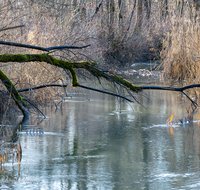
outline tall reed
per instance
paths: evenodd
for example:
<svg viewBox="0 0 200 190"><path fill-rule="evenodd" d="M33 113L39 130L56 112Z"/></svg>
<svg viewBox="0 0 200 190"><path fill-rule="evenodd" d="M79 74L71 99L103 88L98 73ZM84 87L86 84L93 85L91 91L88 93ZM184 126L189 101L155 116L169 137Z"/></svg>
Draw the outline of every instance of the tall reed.
<svg viewBox="0 0 200 190"><path fill-rule="evenodd" d="M183 81L188 84L189 83L200 83L200 74L199 76L200 68L200 54L200 32L198 23L193 21L182 18L177 21L174 19L171 24L170 31L167 32L166 36L163 41L163 48L161 52L161 57L163 65L164 71L163 75L167 78L171 78Z"/></svg>

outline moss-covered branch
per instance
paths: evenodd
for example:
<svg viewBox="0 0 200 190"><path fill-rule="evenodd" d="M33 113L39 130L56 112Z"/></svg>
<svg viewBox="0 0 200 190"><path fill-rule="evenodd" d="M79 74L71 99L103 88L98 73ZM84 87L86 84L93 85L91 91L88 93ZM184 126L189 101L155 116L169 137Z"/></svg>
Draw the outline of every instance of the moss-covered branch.
<svg viewBox="0 0 200 190"><path fill-rule="evenodd" d="M200 87L200 85L198 84L181 88L166 87L146 86L137 86L121 77L108 73L110 72L105 72L96 68L94 63L92 63L85 61L77 62L73 62L57 59L52 56L48 54L2 54L4 55L0 55L0 62L45 62L52 65L63 68L67 70L71 73L72 79L72 86L86 88L85 86L79 84L75 69L84 69L89 72L94 76L101 82L99 78L103 78L109 81L114 82L133 92L137 92L141 90L150 89L168 90L173 91L177 91L181 92L188 97L191 102L192 102L196 108L197 104L189 98L183 91L189 88L198 87ZM5 74L0 69L0 78L12 96L18 106L22 111L22 112L26 114L25 104L22 98L13 84ZM127 99L127 98L122 96L111 93L104 91L87 87L87 89L98 91L112 95L122 98ZM133 99L136 99L133 97L132 95ZM128 99L128 101L132 101L130 100Z"/></svg>
<svg viewBox="0 0 200 190"><path fill-rule="evenodd" d="M94 63L86 62L88 61L73 62L57 59L52 56L48 54L26 54L28 55L22 54L3 54L5 55L0 55L0 62L35 62L33 61L41 62L45 62L55 66L67 69L71 73L72 79L72 85L75 87L79 85L78 80L76 73L74 69L84 69L91 73L92 75L96 77L100 80L100 78L104 78L108 80L113 81L124 86L125 87L135 92L136 92L141 89L140 88L139 86L134 85L130 82L126 80L121 77L118 77L114 75L102 71L96 68Z"/></svg>
<svg viewBox="0 0 200 190"><path fill-rule="evenodd" d="M18 91L15 87L14 85L7 76L1 69L0 72L0 78L3 83L7 89L8 91L11 95L11 96L17 98L15 99L22 103L23 106L26 106L22 98L18 92Z"/></svg>
<svg viewBox="0 0 200 190"><path fill-rule="evenodd" d="M78 83L78 80L75 69L84 69L91 73L94 77L95 76L101 83L100 78L104 78L110 81L116 82L118 84L122 85L127 88L133 91L137 92L141 88L139 87L134 85L121 77L118 77L102 71L96 68L94 63L86 62L88 61L75 62L71 62L54 58L54 57L48 54L3 54L1 55L0 56L0 62L5 62L3 63L12 62L45 62L52 65L63 68L67 70L71 73L72 79L72 86L75 87L85 87ZM23 113L25 116L28 113L25 107L26 106L23 100L18 91L14 85L5 74L4 72L0 70L0 78L3 83L6 87L8 91L11 95L15 101L16 103ZM125 97L115 94L104 91L101 93L105 93L126 99L130 101L132 101Z"/></svg>
<svg viewBox="0 0 200 190"><path fill-rule="evenodd" d="M24 116L28 116L28 112L26 108L25 109L26 105L23 100L18 91L12 82L2 70L0 68L0 78L4 85L7 89L9 93L12 97L17 105L24 115Z"/></svg>

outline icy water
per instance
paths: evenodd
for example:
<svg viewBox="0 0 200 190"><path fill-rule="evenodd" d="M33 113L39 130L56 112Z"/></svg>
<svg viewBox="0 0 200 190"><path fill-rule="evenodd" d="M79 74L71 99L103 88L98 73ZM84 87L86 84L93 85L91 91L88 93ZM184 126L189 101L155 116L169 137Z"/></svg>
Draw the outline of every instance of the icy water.
<svg viewBox="0 0 200 190"><path fill-rule="evenodd" d="M0 177L1 189L53 189L57 190L61 189L66 190L110 190L139 189L152 190L157 189L161 190L172 189L200 189L200 129L198 120L192 123L185 123L184 125L180 123L171 126L166 125L166 120L175 112L174 116L176 120L183 117L186 113L185 107L179 105L187 103L175 92L146 91L139 99L146 109L136 103L133 104L121 103L121 113L119 103L114 97L96 93L84 91L90 101L82 95L76 96L72 98L66 98L60 109L55 112L55 109L47 108L43 110L49 118L37 125L37 118L31 117L28 123L19 131L18 138L22 147L22 159L20 164L16 163L4 163ZM35 131L40 129L40 133Z"/></svg>

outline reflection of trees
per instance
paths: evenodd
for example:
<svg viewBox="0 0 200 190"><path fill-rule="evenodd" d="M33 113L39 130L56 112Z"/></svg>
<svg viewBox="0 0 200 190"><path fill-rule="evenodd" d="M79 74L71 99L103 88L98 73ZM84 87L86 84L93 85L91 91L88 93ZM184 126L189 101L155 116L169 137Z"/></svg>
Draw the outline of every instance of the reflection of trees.
<svg viewBox="0 0 200 190"><path fill-rule="evenodd" d="M103 133L105 146L101 145L98 145L102 136L102 128L105 126L100 126L97 120L93 123L92 118L90 120L89 124L86 122L89 126L84 125L80 127L79 123L79 119L82 120L86 114L92 115L98 114L98 111L101 110L99 113L104 112L103 109L104 105L100 106L98 110L98 102L94 110L90 109L90 110L85 109L85 113L78 111L84 109L80 104L76 104L76 109L74 109L74 118L78 127L77 132L74 137L74 147L73 156L79 156L73 163L70 159L66 159L70 168L76 166L77 170L74 170L76 176L85 176L85 181L79 182L81 187L85 187L90 179L90 175L96 173L99 168L100 163L106 167L101 170L104 170L104 174L108 173L113 177L109 180L114 183L119 182L115 185L115 189L122 189L124 184L135 187L137 186L136 181L143 180L139 185L148 188L152 187L149 181L152 171L154 171L157 166L151 167L152 163L156 163L154 155L156 153L159 159L164 159L166 155L159 157L159 151L162 151L164 146L171 136L166 136L163 138L159 139L160 137L147 130L141 129L144 127L149 128L153 121L156 123L166 121L162 118L155 121L155 115L161 113L162 115L166 113L166 120L170 111L167 108L168 101L163 97L163 100L159 99L147 100L147 103L145 99L141 100L151 110L151 114L147 111L143 110L143 113L134 113L135 118L130 125L129 119L132 118L127 114L115 114L110 118L108 120L108 127ZM106 158L102 160L87 158L92 155L96 156L99 155L105 155ZM155 148L150 141L158 139L159 143L155 143ZM161 169L168 169L163 166L158 164ZM151 92L150 97L155 95L155 92ZM124 107L128 105L122 105L122 110L127 109ZM69 175L73 173L73 170L69 170ZM116 109L117 105L113 105L113 109ZM137 173L137 177L131 172ZM165 97L169 95L164 93ZM105 116L104 120L106 121L107 117ZM92 145L87 142L93 142ZM171 154L173 159L175 155ZM137 105L133 108L137 109ZM151 109L153 105L155 109ZM99 175L101 175L101 171L99 171ZM79 142L86 142L85 144ZM109 108L109 105L105 106ZM165 110L162 110L164 106ZM78 117L75 117L77 113ZM131 128L127 127L131 125ZM86 127L86 130L82 129ZM171 163L171 160L167 161ZM113 100L111 104L113 104ZM95 130L95 132L91 132ZM101 163L105 163L105 165Z"/></svg>

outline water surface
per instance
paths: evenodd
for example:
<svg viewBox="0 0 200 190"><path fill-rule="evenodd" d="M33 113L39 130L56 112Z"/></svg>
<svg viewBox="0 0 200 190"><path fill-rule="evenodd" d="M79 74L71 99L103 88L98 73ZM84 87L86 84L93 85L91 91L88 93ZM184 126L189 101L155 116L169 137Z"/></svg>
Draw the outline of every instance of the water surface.
<svg viewBox="0 0 200 190"><path fill-rule="evenodd" d="M119 102L113 97L97 93L84 91L90 100L80 95L72 98L66 97L61 109L47 108L43 110L49 118L37 125L38 119L31 117L27 125L22 128L18 136L23 150L21 163L5 163L3 166L3 172L1 175L1 189L50 189L87 190L99 189L103 190L113 189L115 190L130 189L200 189L200 130L198 121L192 123L180 124L182 123L175 124L171 127L166 125L166 121L174 111L176 119L183 117L186 111L184 107L179 105L183 103L176 92L147 91L144 96L140 96L139 100L147 109L136 103L130 105L124 102L119 107ZM44 132L42 133L36 132L36 129Z"/></svg>

